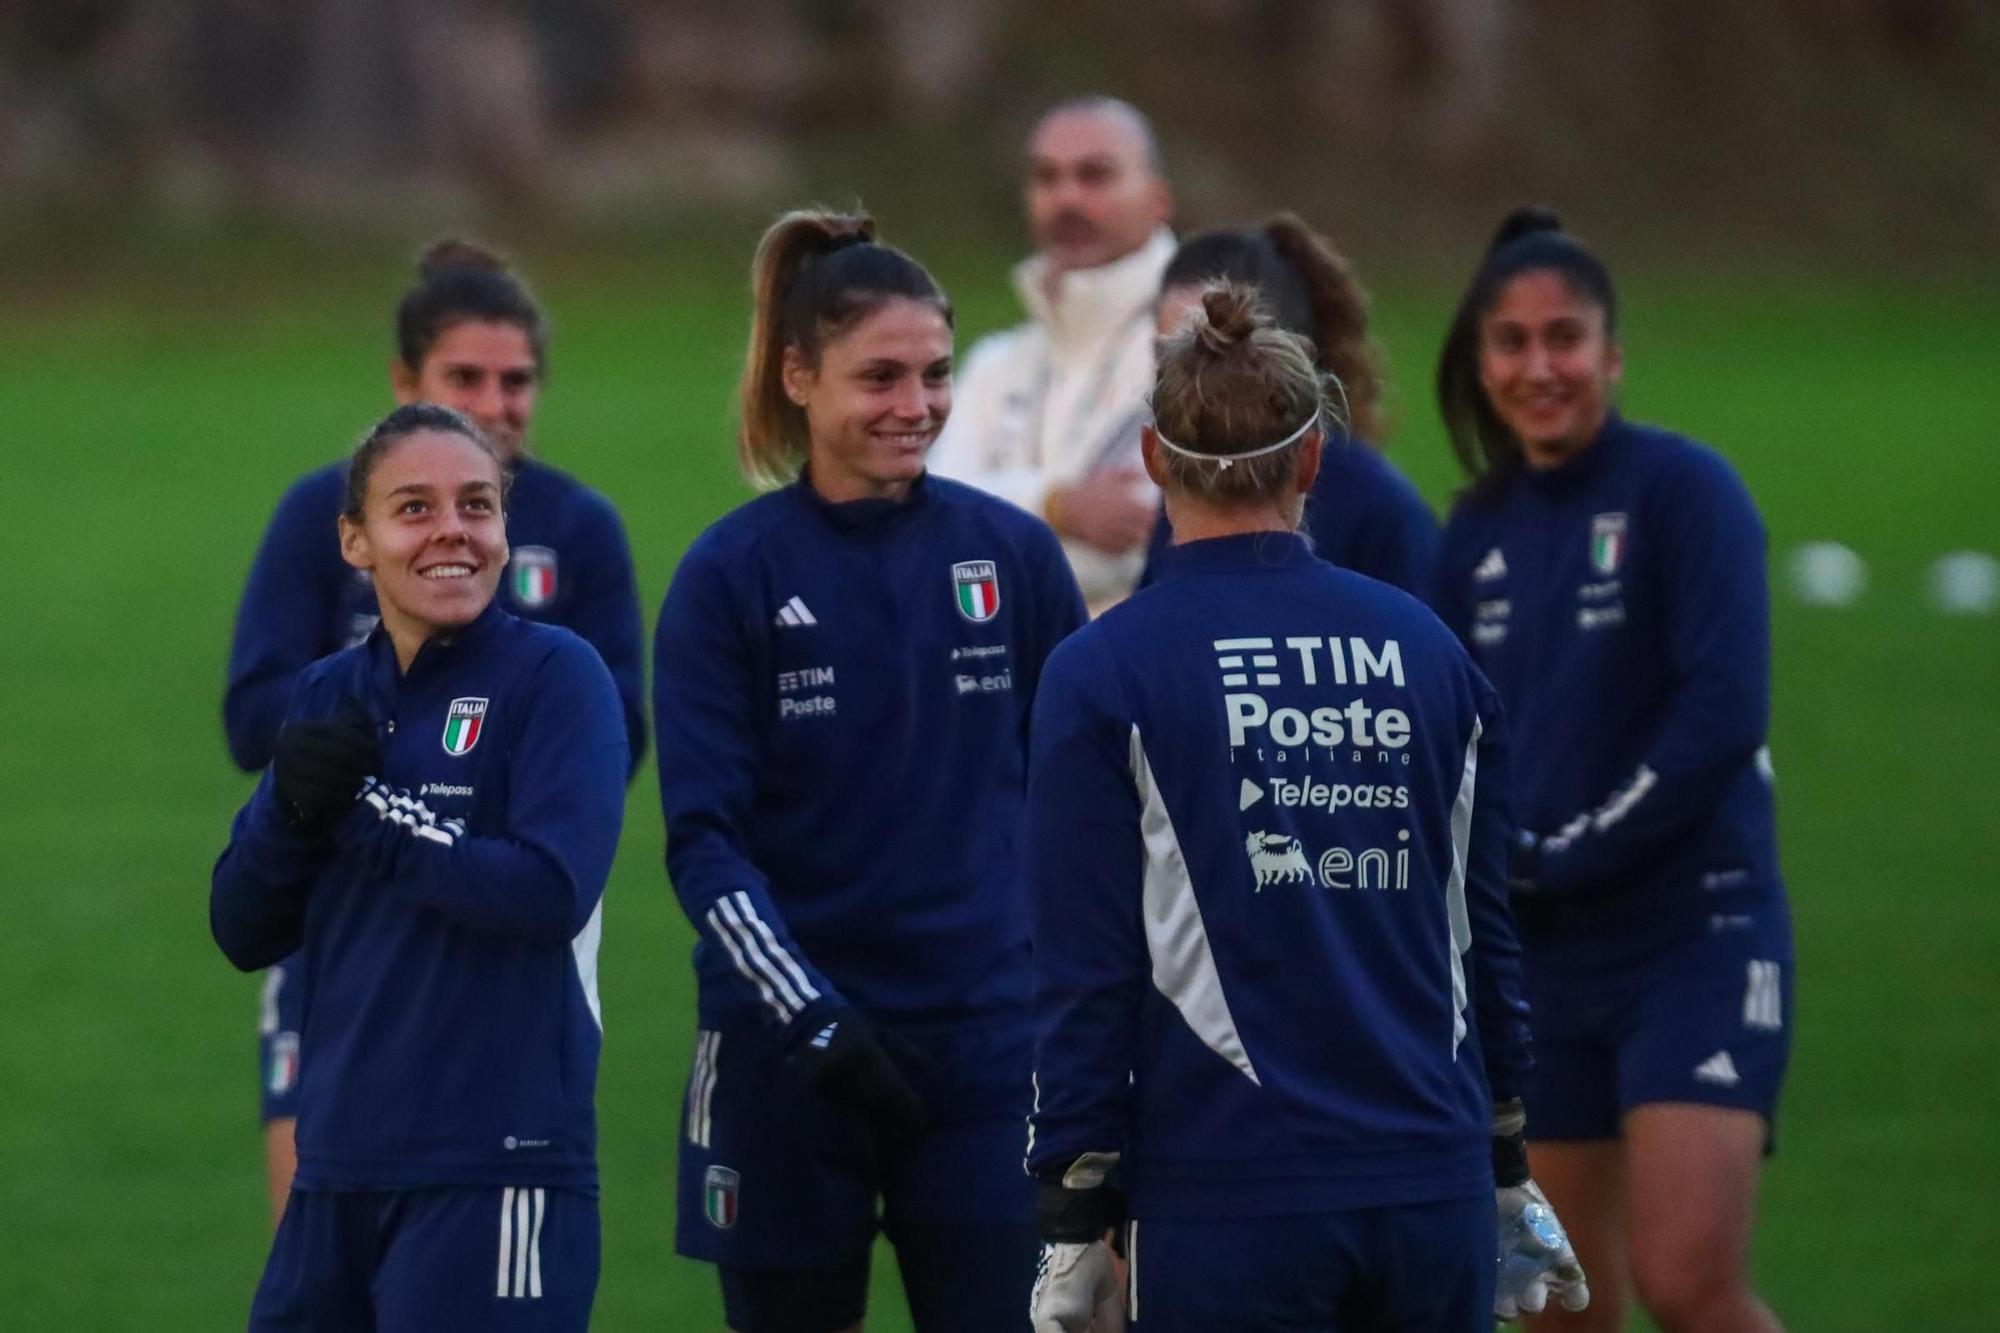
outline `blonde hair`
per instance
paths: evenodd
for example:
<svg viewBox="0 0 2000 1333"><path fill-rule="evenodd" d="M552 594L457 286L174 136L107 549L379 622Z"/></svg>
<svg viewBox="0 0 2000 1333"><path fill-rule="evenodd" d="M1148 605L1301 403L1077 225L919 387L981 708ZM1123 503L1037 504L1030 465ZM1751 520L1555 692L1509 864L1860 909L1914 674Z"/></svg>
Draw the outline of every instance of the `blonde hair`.
<svg viewBox="0 0 2000 1333"><path fill-rule="evenodd" d="M1326 420L1331 413L1311 341L1277 327L1261 304L1255 288L1224 281L1203 288L1200 312L1163 344L1151 400L1156 430L1169 443L1161 458L1169 489L1230 505L1288 499L1298 444L1273 450L1269 447Z"/></svg>
<svg viewBox="0 0 2000 1333"><path fill-rule="evenodd" d="M876 242L875 221L867 214L811 209L788 212L765 231L752 264L753 320L739 390L741 417L738 446L740 468L753 485L767 489L789 482L810 455L810 428L805 411L786 394L783 378L786 351L791 348L810 367L817 367L823 348L893 298L911 299L933 305L950 325L954 316L949 302L932 277L903 251Z"/></svg>

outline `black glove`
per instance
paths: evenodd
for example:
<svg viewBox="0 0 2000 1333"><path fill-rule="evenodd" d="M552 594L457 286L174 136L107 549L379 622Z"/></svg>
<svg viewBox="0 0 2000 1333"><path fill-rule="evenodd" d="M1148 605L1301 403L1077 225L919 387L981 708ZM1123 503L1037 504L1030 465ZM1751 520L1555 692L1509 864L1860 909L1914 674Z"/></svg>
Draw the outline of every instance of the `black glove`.
<svg viewBox="0 0 2000 1333"><path fill-rule="evenodd" d="M311 832L326 832L357 797L363 779L380 769L379 741L372 721L357 707L336 718L295 721L284 726L274 747L273 786L282 808L297 826Z"/></svg>
<svg viewBox="0 0 2000 1333"><path fill-rule="evenodd" d="M848 1007L830 1013L816 1031L791 1052L791 1064L829 1100L852 1105L864 1112L891 1144L906 1142L922 1134L929 1120L923 1106L884 1045L883 1036L860 1011Z"/></svg>

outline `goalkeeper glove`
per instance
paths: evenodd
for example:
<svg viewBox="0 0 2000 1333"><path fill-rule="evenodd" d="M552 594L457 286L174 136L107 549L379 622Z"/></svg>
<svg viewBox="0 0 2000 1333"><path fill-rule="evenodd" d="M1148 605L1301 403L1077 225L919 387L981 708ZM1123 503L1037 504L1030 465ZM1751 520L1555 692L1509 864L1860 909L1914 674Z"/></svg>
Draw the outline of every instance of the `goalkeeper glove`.
<svg viewBox="0 0 2000 1333"><path fill-rule="evenodd" d="M1120 1278L1107 1236L1123 1221L1123 1197L1104 1180L1119 1158L1116 1153L1085 1153L1066 1170L1062 1183L1042 1182L1038 1197L1038 1226L1044 1242L1029 1310L1033 1333L1085 1333L1090 1330L1122 1328Z"/></svg>
<svg viewBox="0 0 2000 1333"><path fill-rule="evenodd" d="M790 1056L792 1064L829 1100L854 1106L867 1115L888 1146L899 1146L923 1134L929 1120L921 1101L897 1067L875 1027L858 1009L844 1008L832 1011L814 1034L797 1046Z"/></svg>
<svg viewBox="0 0 2000 1333"><path fill-rule="evenodd" d="M1540 1188L1529 1178L1525 1138L1525 1115L1519 1098L1495 1106L1493 1144L1499 1236L1495 1315L1506 1322L1523 1313L1539 1313L1553 1294L1563 1309L1574 1312L1586 1309L1589 1299L1586 1276L1556 1215Z"/></svg>

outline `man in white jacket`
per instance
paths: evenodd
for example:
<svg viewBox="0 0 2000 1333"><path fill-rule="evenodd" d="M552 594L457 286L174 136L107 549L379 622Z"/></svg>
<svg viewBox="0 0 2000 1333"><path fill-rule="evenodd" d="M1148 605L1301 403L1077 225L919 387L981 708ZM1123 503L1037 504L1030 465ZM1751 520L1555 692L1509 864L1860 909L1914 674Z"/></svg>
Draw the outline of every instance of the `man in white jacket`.
<svg viewBox="0 0 2000 1333"><path fill-rule="evenodd" d="M956 377L954 410L929 459L933 471L986 489L1044 517L1057 532L1093 614L1129 594L1141 571L1160 500L1140 464L1139 431L1154 370L1154 312L1160 277L1177 246L1167 226L1174 207L1150 125L1138 110L1115 98L1091 97L1060 103L1042 118L1030 139L1024 196L1035 252L1012 274L1029 321L974 344Z"/></svg>

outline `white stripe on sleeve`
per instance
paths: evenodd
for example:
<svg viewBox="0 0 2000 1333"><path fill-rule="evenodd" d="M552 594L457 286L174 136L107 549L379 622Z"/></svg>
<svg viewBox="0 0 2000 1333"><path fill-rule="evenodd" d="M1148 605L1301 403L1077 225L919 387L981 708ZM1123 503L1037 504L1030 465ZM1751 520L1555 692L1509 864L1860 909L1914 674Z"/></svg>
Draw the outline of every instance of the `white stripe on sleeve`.
<svg viewBox="0 0 2000 1333"><path fill-rule="evenodd" d="M755 985L765 1002L773 1009L781 1023L789 1023L794 1012L786 1007L763 976L753 970L727 924L720 918L720 899L717 906L710 909L706 915L706 920L729 955L740 974Z"/></svg>
<svg viewBox="0 0 2000 1333"><path fill-rule="evenodd" d="M725 923L731 928L750 963L770 981L785 1004L795 1014L803 1009L806 1003L761 947L757 934L743 918L732 898L743 896L739 893L719 900L717 904Z"/></svg>
<svg viewBox="0 0 2000 1333"><path fill-rule="evenodd" d="M820 994L787 951L778 944L774 935L755 910L754 905L746 892L738 891L733 895L743 916L755 931L766 952L780 964L806 1001L818 1000Z"/></svg>
<svg viewBox="0 0 2000 1333"><path fill-rule="evenodd" d="M1453 1009L1452 1053L1454 1061L1468 1029L1469 994L1463 957L1473 943L1466 899L1467 864L1476 790L1477 750L1484 724L1476 717L1466 745L1461 778L1450 820L1452 843L1452 864L1446 887L1446 905L1451 946L1450 963Z"/></svg>

